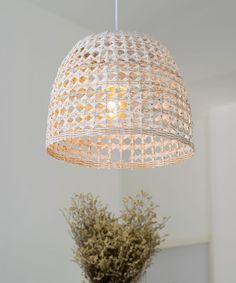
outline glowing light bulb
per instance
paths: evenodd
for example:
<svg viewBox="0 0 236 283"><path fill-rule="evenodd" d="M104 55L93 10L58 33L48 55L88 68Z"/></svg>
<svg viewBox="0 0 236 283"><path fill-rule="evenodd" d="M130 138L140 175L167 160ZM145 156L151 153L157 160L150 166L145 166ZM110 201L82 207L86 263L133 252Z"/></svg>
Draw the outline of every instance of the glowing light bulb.
<svg viewBox="0 0 236 283"><path fill-rule="evenodd" d="M108 112L107 118L108 120L112 120L116 117L116 113L117 109L116 109L117 107L116 102L112 101L108 101L107 105L107 109L110 111L113 111L109 113Z"/></svg>
<svg viewBox="0 0 236 283"><path fill-rule="evenodd" d="M109 101L107 105L107 108L110 110L112 110L116 108L116 103L113 101Z"/></svg>

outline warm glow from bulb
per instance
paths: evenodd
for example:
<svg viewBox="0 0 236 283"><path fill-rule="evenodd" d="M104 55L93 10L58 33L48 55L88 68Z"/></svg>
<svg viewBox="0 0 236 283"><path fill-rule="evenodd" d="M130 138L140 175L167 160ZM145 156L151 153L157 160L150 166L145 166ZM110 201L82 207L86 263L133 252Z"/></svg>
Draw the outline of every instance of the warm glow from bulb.
<svg viewBox="0 0 236 283"><path fill-rule="evenodd" d="M112 110L116 108L116 103L113 101L109 101L107 105L107 108L110 110Z"/></svg>
<svg viewBox="0 0 236 283"><path fill-rule="evenodd" d="M122 86L119 86L119 91L118 95L121 97L122 97L126 94L127 90L127 88Z"/></svg>
<svg viewBox="0 0 236 283"><path fill-rule="evenodd" d="M114 119L116 115L113 113L109 113L107 116L108 121L109 120L113 120Z"/></svg>
<svg viewBox="0 0 236 283"><path fill-rule="evenodd" d="M113 97L115 94L115 87L114 86L111 86L107 87L108 94L107 92L107 94L109 98Z"/></svg>
<svg viewBox="0 0 236 283"><path fill-rule="evenodd" d="M119 118L123 120L124 119L126 118L126 114L124 112L120 112L119 114Z"/></svg>
<svg viewBox="0 0 236 283"><path fill-rule="evenodd" d="M113 86L109 86L108 85L107 90L113 92L115 91L115 87Z"/></svg>
<svg viewBox="0 0 236 283"><path fill-rule="evenodd" d="M119 101L119 104L120 108L125 108L127 105L128 104L124 101Z"/></svg>

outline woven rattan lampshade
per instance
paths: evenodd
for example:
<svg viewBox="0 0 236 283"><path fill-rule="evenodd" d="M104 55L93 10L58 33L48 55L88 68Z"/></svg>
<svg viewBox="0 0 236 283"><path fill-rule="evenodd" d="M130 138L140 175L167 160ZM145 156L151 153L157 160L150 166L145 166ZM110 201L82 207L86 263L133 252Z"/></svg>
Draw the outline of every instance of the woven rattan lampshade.
<svg viewBox="0 0 236 283"><path fill-rule="evenodd" d="M46 145L48 153L55 158L89 167L106 168L129 168L152 167L174 163L190 157L193 153L191 110L183 80L175 63L168 50L158 41L145 34L132 33L119 31L120 32L105 32L89 36L78 42L63 61L58 71L51 95L49 110Z"/></svg>

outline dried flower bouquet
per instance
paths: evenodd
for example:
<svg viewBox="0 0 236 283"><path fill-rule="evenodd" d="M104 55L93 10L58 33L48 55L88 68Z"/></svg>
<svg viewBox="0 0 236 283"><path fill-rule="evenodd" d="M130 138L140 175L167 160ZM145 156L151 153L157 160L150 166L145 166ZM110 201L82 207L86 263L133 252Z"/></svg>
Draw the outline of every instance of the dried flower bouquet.
<svg viewBox="0 0 236 283"><path fill-rule="evenodd" d="M157 206L153 202L150 196L145 192L142 191L134 197L128 196L123 199L124 208L119 217L115 217L115 215L108 211L107 205L103 205L99 199L90 194L76 194L73 196L70 208L63 212L69 225L71 233L76 245L74 251L74 261L80 265L87 280L93 283L124 283L137 282L150 264L152 256L158 252L162 239L159 232L164 228L167 218L163 218L162 223L158 222L156 211Z"/></svg>

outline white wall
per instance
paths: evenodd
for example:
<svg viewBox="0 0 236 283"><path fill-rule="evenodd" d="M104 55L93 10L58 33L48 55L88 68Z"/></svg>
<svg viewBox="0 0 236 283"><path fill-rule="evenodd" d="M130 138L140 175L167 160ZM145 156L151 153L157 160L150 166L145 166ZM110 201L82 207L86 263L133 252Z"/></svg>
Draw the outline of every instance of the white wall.
<svg viewBox="0 0 236 283"><path fill-rule="evenodd" d="M203 244L199 245L179 247L163 250L154 260L153 263L147 273L146 278L144 278L143 282L152 283L160 282L161 283L209 283L209 261L208 244Z"/></svg>
<svg viewBox="0 0 236 283"><path fill-rule="evenodd" d="M118 171L96 170L82 168L54 160L45 153L45 140L47 115L50 91L58 66L63 58L76 42L90 32L54 15L50 14L27 2L18 0L9 0L1 2L0 14L1 40L0 50L1 106L1 167L0 210L0 282L8 283L77 282L82 282L79 268L71 262L72 254L71 250L73 243L68 234L65 221L58 209L68 206L72 193L77 191L90 192L100 195L104 201L109 203L113 211L118 212L120 200Z"/></svg>
<svg viewBox="0 0 236 283"><path fill-rule="evenodd" d="M235 179L236 167L236 151L235 147L236 141L236 104L232 104L214 109L210 115L210 141L209 145L210 153L210 170L212 210L212 245L211 249L212 253L212 257L213 283L220 283L225 282L230 283L234 283L236 276L235 266L236 260L236 227L235 223L236 213L236 183Z"/></svg>

